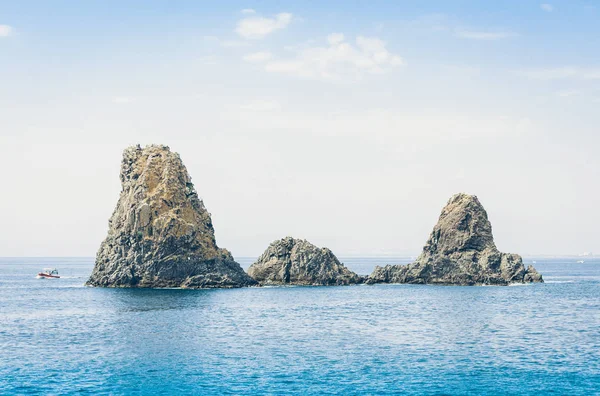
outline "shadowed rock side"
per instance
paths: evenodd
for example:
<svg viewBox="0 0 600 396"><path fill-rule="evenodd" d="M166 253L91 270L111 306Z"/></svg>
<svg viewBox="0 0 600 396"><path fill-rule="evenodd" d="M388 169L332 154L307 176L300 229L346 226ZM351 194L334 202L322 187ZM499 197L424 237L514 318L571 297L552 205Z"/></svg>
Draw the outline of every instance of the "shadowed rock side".
<svg viewBox="0 0 600 396"><path fill-rule="evenodd" d="M122 189L115 211L109 221L109 231L97 254L95 266L87 285L107 287L172 287L203 288L240 287L256 284L233 259L229 251L217 247L210 215L199 198L188 174L178 154L170 151L168 147L152 145L143 149L139 146L128 148L124 151L120 174Z"/></svg>
<svg viewBox="0 0 600 396"><path fill-rule="evenodd" d="M403 283L426 284L468 285L506 285L513 283L543 282L542 276L531 266L525 268L520 255L499 252L494 243L491 226L486 212L477 197L461 193L453 196L443 210L421 254L414 263L406 265L388 265L384 267L377 266L367 280L367 283Z"/></svg>
<svg viewBox="0 0 600 396"><path fill-rule="evenodd" d="M248 270L249 275L263 285L345 285L362 283L363 278L346 268L328 248L320 248L304 240L288 237L271 243L267 249Z"/></svg>

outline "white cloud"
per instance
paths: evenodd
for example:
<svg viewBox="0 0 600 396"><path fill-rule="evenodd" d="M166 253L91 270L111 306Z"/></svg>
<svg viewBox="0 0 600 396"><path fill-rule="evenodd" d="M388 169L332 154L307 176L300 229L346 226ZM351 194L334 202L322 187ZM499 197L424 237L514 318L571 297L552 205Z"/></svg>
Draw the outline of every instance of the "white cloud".
<svg viewBox="0 0 600 396"><path fill-rule="evenodd" d="M0 25L0 37L7 37L13 34L13 29L11 26L7 25Z"/></svg>
<svg viewBox="0 0 600 396"><path fill-rule="evenodd" d="M242 41L236 40L220 40L219 42L222 47L228 48L232 48L247 47L248 43Z"/></svg>
<svg viewBox="0 0 600 396"><path fill-rule="evenodd" d="M564 66L566 67L546 68L532 69L519 71L516 73L528 78L540 80L572 79L593 80L600 79L600 68L585 68L570 66Z"/></svg>
<svg viewBox="0 0 600 396"><path fill-rule="evenodd" d="M277 111L281 109L281 106L279 102L271 100L256 100L249 103L240 106L241 109L245 111L256 112L266 112Z"/></svg>
<svg viewBox="0 0 600 396"><path fill-rule="evenodd" d="M280 13L272 18L260 17L256 16L245 18L239 21L235 31L242 37L246 39L260 39L272 33L277 30L285 28L288 26L292 19L292 13Z"/></svg>
<svg viewBox="0 0 600 396"><path fill-rule="evenodd" d="M563 98L577 96L581 95L582 92L579 90L562 90L564 91L560 91L556 92L556 95Z"/></svg>
<svg viewBox="0 0 600 396"><path fill-rule="evenodd" d="M496 138L501 139L533 134L537 133L537 127L531 119L527 118L502 115L478 114L439 110L409 111L394 107L388 108L370 108L354 111L330 111L314 113L282 108L278 102L267 100L257 100L241 106L242 113L233 108L226 109L219 115L219 119L232 121L238 124L242 124L251 131L260 131L267 134L271 131L285 131L292 133L299 130L306 137L312 136L321 140L330 137L345 138L348 142L355 138L366 144L380 145L384 148L394 150L402 144L421 144L442 145L446 142L453 141L459 142L466 139ZM262 112L278 110L268 114Z"/></svg>
<svg viewBox="0 0 600 396"><path fill-rule="evenodd" d="M388 51L384 42L378 38L371 38L360 36L356 38L355 46L348 42L344 41L344 35L335 33L328 36L328 47L307 47L297 50L295 58L284 60L277 60L267 63L265 67L266 71L291 75L303 78L336 81L353 81L360 78L365 74L374 74L386 72L404 63L401 57Z"/></svg>
<svg viewBox="0 0 600 396"><path fill-rule="evenodd" d="M113 103L118 104L126 104L134 102L134 98L128 97L120 96L118 97L114 97L112 100Z"/></svg>
<svg viewBox="0 0 600 396"><path fill-rule="evenodd" d="M329 44L332 45L336 45L344 41L344 35L341 33L331 33L327 38Z"/></svg>
<svg viewBox="0 0 600 396"><path fill-rule="evenodd" d="M512 32L498 31L495 32L491 31L479 31L463 29L455 29L455 36L460 38L476 40L497 40L509 38L518 36L517 34Z"/></svg>
<svg viewBox="0 0 600 396"><path fill-rule="evenodd" d="M246 9L242 9L241 12L243 14L254 14L257 12L253 9L248 8Z"/></svg>
<svg viewBox="0 0 600 396"><path fill-rule="evenodd" d="M584 72L583 77L585 79L591 80L595 80L600 79L600 69L591 69Z"/></svg>
<svg viewBox="0 0 600 396"><path fill-rule="evenodd" d="M263 51L259 52L248 54L243 57L243 60L247 62L256 63L264 62L270 60L272 57L272 53L267 51Z"/></svg>
<svg viewBox="0 0 600 396"><path fill-rule="evenodd" d="M214 65L219 63L218 60L218 58L214 55L205 55L207 56L202 56L199 58L199 62L202 64L207 65Z"/></svg>
<svg viewBox="0 0 600 396"><path fill-rule="evenodd" d="M540 8L545 11L548 12L552 12L554 10L554 6L550 4L546 3L542 3L544 4L540 4Z"/></svg>

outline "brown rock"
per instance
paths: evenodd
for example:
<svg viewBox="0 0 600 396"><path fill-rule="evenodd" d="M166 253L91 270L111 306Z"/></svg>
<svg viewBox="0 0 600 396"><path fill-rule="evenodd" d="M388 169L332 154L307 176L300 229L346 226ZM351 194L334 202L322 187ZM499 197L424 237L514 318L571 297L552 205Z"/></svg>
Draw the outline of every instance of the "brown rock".
<svg viewBox="0 0 600 396"><path fill-rule="evenodd" d="M304 240L288 237L273 242L248 270L249 274L262 285L344 285L362 283L363 279L343 265L328 248L320 248Z"/></svg>
<svg viewBox="0 0 600 396"><path fill-rule="evenodd" d="M165 146L152 145L142 149L139 145L124 150L121 171L122 190L116 208L109 222L109 231L97 254L95 266L87 285L109 287L238 287L256 284L233 259L230 252L217 246L211 217L198 196L186 169L178 155Z"/></svg>
<svg viewBox="0 0 600 396"><path fill-rule="evenodd" d="M406 283L429 284L465 285L506 285L513 283L543 282L542 276L531 266L525 269L520 255L499 252L494 243L491 224L488 219L486 211L475 196L460 193L453 196L444 208L421 254L414 263L406 265L390 265L383 267L378 266L368 278L366 283Z"/></svg>

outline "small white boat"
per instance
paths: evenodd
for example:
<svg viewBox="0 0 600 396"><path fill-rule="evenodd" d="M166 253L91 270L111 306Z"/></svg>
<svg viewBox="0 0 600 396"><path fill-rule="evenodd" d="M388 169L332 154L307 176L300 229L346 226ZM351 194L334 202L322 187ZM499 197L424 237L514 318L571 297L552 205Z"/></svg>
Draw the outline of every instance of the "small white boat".
<svg viewBox="0 0 600 396"><path fill-rule="evenodd" d="M583 263L586 261L582 260L578 260L577 263Z"/></svg>
<svg viewBox="0 0 600 396"><path fill-rule="evenodd" d="M38 279L56 279L60 278L58 271L56 268L44 268L42 272L38 273L36 277Z"/></svg>

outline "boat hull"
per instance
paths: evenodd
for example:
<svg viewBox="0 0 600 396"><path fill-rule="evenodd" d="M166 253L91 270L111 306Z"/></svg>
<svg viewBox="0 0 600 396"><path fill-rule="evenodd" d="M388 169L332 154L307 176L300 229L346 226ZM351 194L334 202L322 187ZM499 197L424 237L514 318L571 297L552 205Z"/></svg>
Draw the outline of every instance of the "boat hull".
<svg viewBox="0 0 600 396"><path fill-rule="evenodd" d="M52 275L41 273L39 273L36 277L36 278L41 279L57 279L61 277L57 275Z"/></svg>

